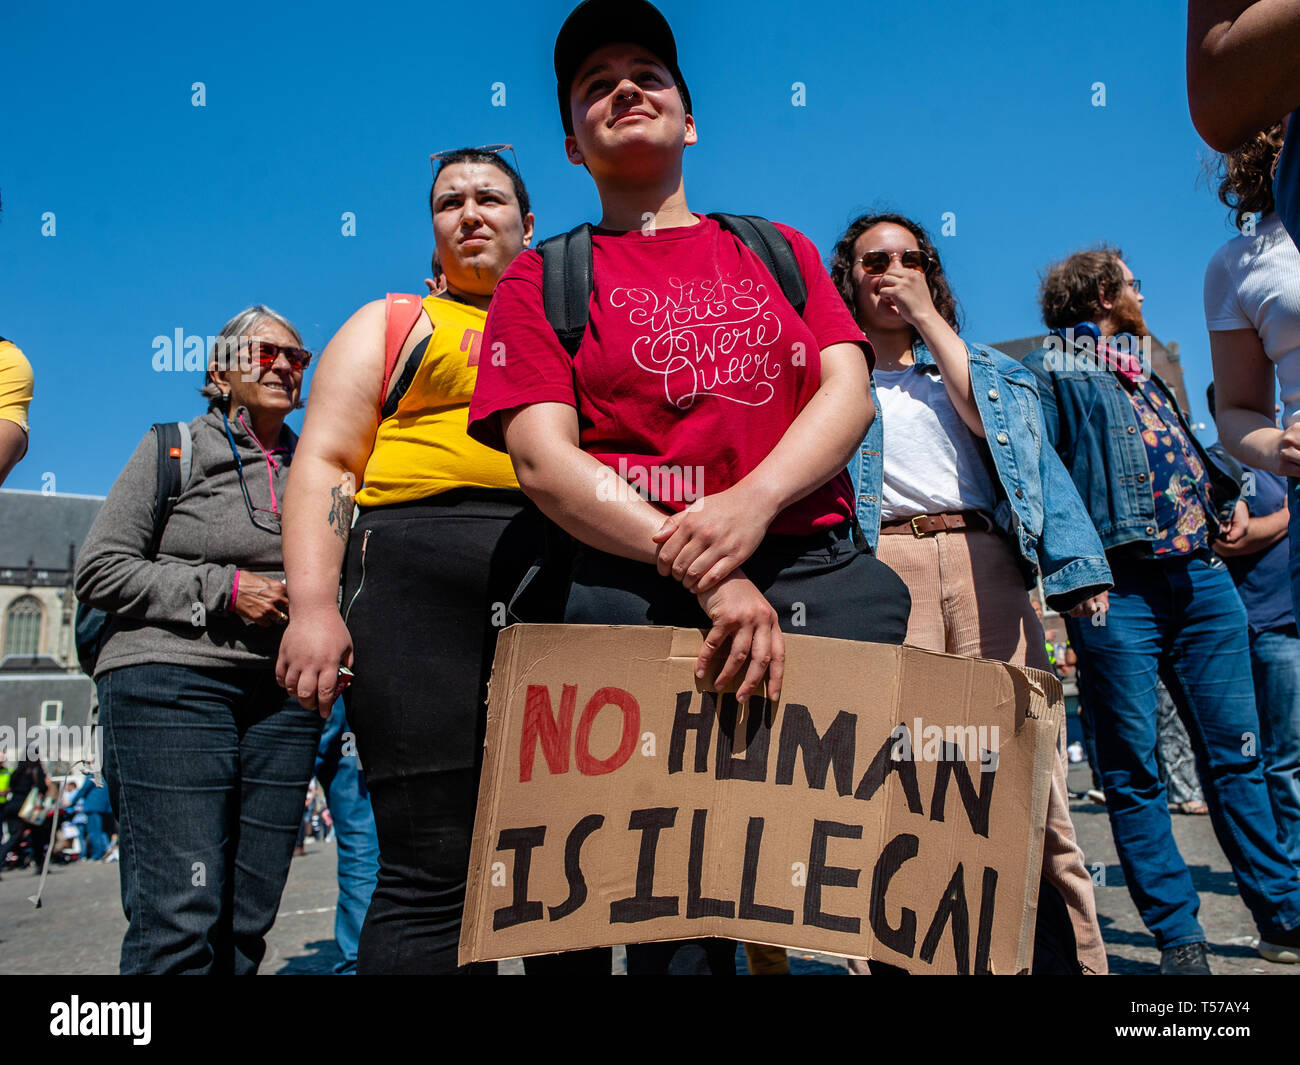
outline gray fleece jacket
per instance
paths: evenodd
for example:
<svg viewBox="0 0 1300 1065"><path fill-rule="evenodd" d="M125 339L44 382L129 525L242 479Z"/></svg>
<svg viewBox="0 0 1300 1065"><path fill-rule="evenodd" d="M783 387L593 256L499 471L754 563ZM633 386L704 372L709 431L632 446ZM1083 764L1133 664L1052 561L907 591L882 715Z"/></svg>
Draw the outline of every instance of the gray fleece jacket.
<svg viewBox="0 0 1300 1065"><path fill-rule="evenodd" d="M74 588L79 601L113 614L96 664L95 677L122 666L157 663L204 667L273 668L283 627L257 627L233 611L232 594L237 569L279 579L284 577L280 535L269 530L280 525L272 510L279 510L296 436L286 425L277 447L266 454L243 422L252 423L242 406L228 417L248 493L258 518L254 525L240 488L240 473L219 411L210 411L190 423L193 446L192 471L165 525L156 558L147 558L157 480L157 447L152 430L146 434L112 488L79 553Z"/></svg>

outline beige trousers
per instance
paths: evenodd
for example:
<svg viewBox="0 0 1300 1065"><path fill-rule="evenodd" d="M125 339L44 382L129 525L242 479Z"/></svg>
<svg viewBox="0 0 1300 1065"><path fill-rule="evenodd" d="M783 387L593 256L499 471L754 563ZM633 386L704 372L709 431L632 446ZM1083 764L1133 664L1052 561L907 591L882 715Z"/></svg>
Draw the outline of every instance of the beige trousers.
<svg viewBox="0 0 1300 1065"><path fill-rule="evenodd" d="M999 533L969 531L946 533L920 538L909 535L881 535L876 555L905 581L913 598L906 643L929 650L990 659L1049 670L1043 631L1026 590L1011 546ZM1043 859L1043 876L1060 891L1069 911L1080 963L1093 974L1105 974L1109 969L1097 917L1093 884L1077 842L1069 811L1065 728L1063 722L1058 741L1050 792ZM853 962L850 968L862 973L865 963Z"/></svg>

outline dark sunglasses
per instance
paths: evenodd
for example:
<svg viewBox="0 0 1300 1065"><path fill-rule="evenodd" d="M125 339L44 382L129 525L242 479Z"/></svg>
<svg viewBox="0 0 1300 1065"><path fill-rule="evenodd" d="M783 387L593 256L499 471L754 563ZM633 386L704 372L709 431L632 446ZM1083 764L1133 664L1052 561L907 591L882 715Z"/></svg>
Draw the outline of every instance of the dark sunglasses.
<svg viewBox="0 0 1300 1065"><path fill-rule="evenodd" d="M309 364L312 358L312 353L300 347L284 346L261 340L252 340L247 345L252 362L259 365L263 373L272 366L281 354L285 357L293 371L303 371Z"/></svg>
<svg viewBox="0 0 1300 1065"><path fill-rule="evenodd" d="M918 249L908 249L901 252L891 252L883 250L873 250L867 252L855 261L861 264L866 275L871 276L880 276L888 270L893 257L897 256L903 268L924 272L930 269L932 262L930 257Z"/></svg>

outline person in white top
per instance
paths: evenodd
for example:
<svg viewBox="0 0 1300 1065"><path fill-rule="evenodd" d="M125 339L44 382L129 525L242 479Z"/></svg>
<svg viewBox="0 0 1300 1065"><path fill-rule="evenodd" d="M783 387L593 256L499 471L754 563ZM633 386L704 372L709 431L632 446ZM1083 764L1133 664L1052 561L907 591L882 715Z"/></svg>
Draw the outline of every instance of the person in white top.
<svg viewBox="0 0 1300 1065"><path fill-rule="evenodd" d="M1215 546L1227 559L1248 610L1250 647L1266 779L1277 824L1278 843L1294 862L1300 862L1300 638L1292 611L1280 614L1257 601L1258 589L1276 585L1273 553L1289 554L1293 604L1297 599L1297 517L1296 441L1300 434L1300 253L1273 207L1273 182L1284 137L1280 122L1256 136L1249 144L1224 156L1220 198L1233 210L1240 235L1229 240L1211 256L1205 277L1204 302L1217 383L1211 389L1211 414L1217 410L1222 444L1249 466L1245 488L1252 516L1245 536L1233 547ZM1268 502L1270 473L1287 473L1290 507ZM1274 420L1275 373L1280 388L1284 430Z"/></svg>
<svg viewBox="0 0 1300 1065"><path fill-rule="evenodd" d="M913 599L905 643L930 650L979 657L1050 670L1042 626L1032 606L1015 547L993 519L1008 492L999 477L972 380L972 360L982 360L998 385L985 395L1021 407L1011 393L1018 389L1041 434L1042 418L1031 374L1001 353L970 348L959 334L959 313L934 244L920 225L898 214L867 214L853 221L839 241L832 260L831 276L877 355L873 379L883 436L879 474L861 473L860 500L875 499L872 476L880 476L877 556L904 580ZM1069 814L1064 734L1062 727L1049 797L1034 972L1107 972L1107 957L1097 917L1094 890ZM1104 607L1109 571L1104 586L1077 589L1073 603L1060 606L1081 613ZM1088 522L1082 502L1062 471L1061 483L1072 496L1078 521ZM876 523L866 516L868 540L875 538ZM864 963L850 961L852 972L864 972ZM1092 549L1099 561L1103 552L1098 539Z"/></svg>
<svg viewBox="0 0 1300 1065"><path fill-rule="evenodd" d="M1289 477L1292 598L1300 604L1300 556L1297 552L1300 479L1300 253L1274 212L1273 183L1283 142L1283 128L1279 122L1224 158L1219 198L1233 210L1240 235L1229 240L1213 254L1205 275L1204 304L1214 370L1219 438L1226 450L1246 465ZM1276 396L1280 386L1283 426L1277 425Z"/></svg>

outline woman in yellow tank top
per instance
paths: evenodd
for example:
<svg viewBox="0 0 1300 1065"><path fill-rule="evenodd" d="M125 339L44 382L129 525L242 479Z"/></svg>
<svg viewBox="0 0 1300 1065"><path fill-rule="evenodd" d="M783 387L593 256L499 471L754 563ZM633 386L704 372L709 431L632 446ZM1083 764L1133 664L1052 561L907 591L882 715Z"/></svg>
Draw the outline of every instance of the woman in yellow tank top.
<svg viewBox="0 0 1300 1065"><path fill-rule="evenodd" d="M20 349L10 341L0 337L0 486L4 483L9 472L24 456L27 450L29 429L27 417L34 390L32 368Z"/></svg>
<svg viewBox="0 0 1300 1065"><path fill-rule="evenodd" d="M499 627L506 623L507 605L545 538L542 517L520 492L509 459L466 436L467 408L474 389L487 310L499 276L532 239L533 223L526 191L516 171L492 151L464 149L442 155L430 194L436 253L446 290L427 297L391 368L386 361L386 338L415 297L373 301L352 315L327 346L316 373L285 499L283 533L286 578L293 591L291 618L282 643L276 678L305 705L327 716L350 666L347 713L373 806L380 847L380 871L357 949L357 973L454 973L484 730L486 684Z"/></svg>
<svg viewBox="0 0 1300 1065"><path fill-rule="evenodd" d="M444 294L423 299L424 317L432 331L416 344L405 364L410 379L409 388L395 372L355 503L364 508L400 503L460 488L519 488L508 456L471 440L466 433L468 405L474 390L486 311L473 305L457 302ZM412 335L426 332L421 321Z"/></svg>

